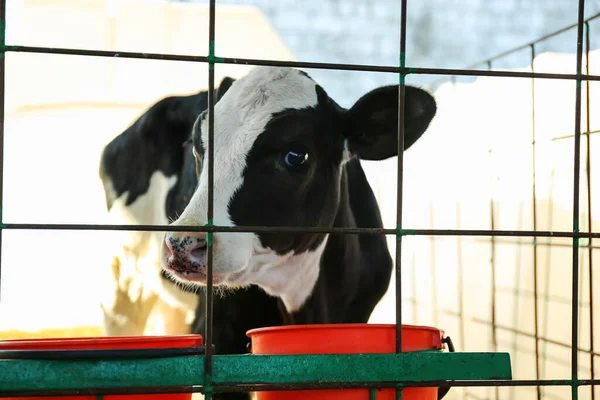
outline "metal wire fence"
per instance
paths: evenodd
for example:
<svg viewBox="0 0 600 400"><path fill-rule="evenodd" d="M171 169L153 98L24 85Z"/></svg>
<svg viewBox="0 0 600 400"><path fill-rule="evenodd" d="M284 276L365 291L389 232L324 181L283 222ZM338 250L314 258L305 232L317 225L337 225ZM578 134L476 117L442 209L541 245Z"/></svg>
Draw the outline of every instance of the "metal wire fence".
<svg viewBox="0 0 600 400"><path fill-rule="evenodd" d="M0 231L0 250L3 230L64 230L199 231L208 233L206 309L204 380L210 385L213 369L213 291L212 270L213 266L212 235L217 232L293 232L354 233L381 235L394 235L396 239L395 269L396 289L396 348L399 353L402 348L401 326L403 321L402 308L402 239L407 236L446 237L490 237L492 249L492 276L494 276L494 252L498 244L507 242L533 245L534 286L532 295L537 306L540 299L537 280L540 275L538 253L543 246L558 246L550 242L542 242L543 238L569 238L573 243L561 245L572 248L571 323L571 343L566 343L545 338L539 333L540 316L536 305L533 334L504 326L493 317L491 321L478 321L483 324L491 324L494 344L498 342L497 332L504 330L535 339L536 379L507 381L455 381L450 384L457 387L537 386L537 397L542 398L542 386L570 386L573 400L577 398L579 388L599 384L600 380L595 379L594 360L599 355L593 342L594 324L590 323L591 348L579 348L580 253L582 247L588 249L589 296L593 294L592 261L593 239L600 238L600 233L592 230L591 196L588 190L588 229L581 229L579 222L580 216L581 138L583 134L587 144L586 159L587 185L590 186L590 136L596 132L590 132L589 81L600 81L600 76L589 74L589 62L583 65L584 48L589 55L590 45L590 21L598 17L584 18L584 0L578 0L578 19L577 24L464 69L421 68L410 65L406 52L407 0L401 0L400 57L398 65L382 66L309 62L293 62L219 57L215 40L215 0L209 0L209 52L208 56L172 55L161 54L5 45L6 17L6 0L0 0L1 43L2 53L15 52L196 62L208 64L208 112L209 116L208 137L208 225L203 227L188 226L75 224L40 224L2 223ZM236 64L260 66L285 66L301 68L382 72L398 74L399 88L398 165L396 229L375 229L267 227L256 226L242 227L226 227L213 225L213 163L215 66L220 64ZM575 82L575 123L572 134L564 137L574 137L573 182L573 230L538 230L535 194L535 178L532 186L534 218L532 230L495 230L494 201L490 202L491 230L436 229L409 229L403 225L402 214L403 207L404 143L404 101L406 77L415 74L440 75L454 80L458 77L500 77L532 79L532 94L535 79L569 80ZM539 73L532 69L537 44L569 29L577 29L575 74ZM548 342L571 350L571 375L569 379L541 379L540 368L542 346ZM532 68L529 72L493 70L494 62L515 52L530 49ZM4 130L5 57L0 57L0 222L2 209ZM269 390L313 387L307 383L283 385L272 384L257 386L236 384L216 386L215 391ZM581 379L578 355L582 352L590 356L591 364L591 379ZM371 384L335 384L330 387L396 387L395 383L376 382ZM582 90L587 90L587 124L582 133ZM535 175L535 125L532 129L532 147ZM406 387L431 385L431 382L406 382ZM493 281L491 295L494 302L499 288ZM460 314L460 310L439 309L439 313ZM589 316L593 322L593 307L590 299ZM438 386L449 386L449 382L440 382ZM475 69L479 65L484 65L485 69Z"/></svg>
<svg viewBox="0 0 600 400"><path fill-rule="evenodd" d="M522 235L509 234L502 238L494 228L498 218L497 202L491 196L489 204L490 225L495 233L488 238L478 238L474 242L490 245L491 289L490 293L491 319L487 319L463 313L462 309L450 309L438 306L435 298L431 299L435 314L455 317L459 320L460 330L464 331L465 322L483 325L490 329L493 350L511 348L514 363L519 352L528 352L517 345L518 339L531 339L533 343L533 364L536 380L544 376L543 366L549 361L559 364L565 362L562 358L550 355L549 345L561 349L569 349L571 353L571 371L573 382L584 372L593 379L596 375L596 363L598 354L594 341L594 293L593 252L598 248L591 235L585 240L574 238L571 244L559 242L549 237L535 236L531 239L509 237ZM574 154L573 233L581 232L580 200L581 148L581 134L584 138L583 161L585 186L583 195L587 201L582 215L589 234L593 231L591 148L591 137L599 132L591 128L592 108L590 104L590 79L582 87L577 80L575 103L575 128L572 134L556 136L546 140L552 143L573 139L575 149ZM466 68L484 68L487 72L505 59L527 52L531 73L535 74L534 62L540 45L560 35L577 30L577 61L576 70L580 73L590 74L590 52L593 48L591 41L592 23L599 21L600 15L593 15L586 19L581 18L581 1L579 22L471 65ZM502 246L518 246L518 252L531 250L533 274L533 283L530 290L523 290L517 280L511 287L503 287L497 283L496 264L498 249ZM549 294L550 257L539 253L551 248L572 248L572 299ZM530 94L531 98L531 139L529 143L531 154L531 193L532 227L537 233L540 222L544 217L539 210L538 192L536 188L536 156L542 152L544 143L536 135L536 78L531 80ZM571 342L551 338L547 329L549 302L557 304L569 304L571 308ZM515 298L514 324L499 323L496 313L498 298L501 293ZM532 299L533 331L518 327L518 296L525 296ZM586 345L579 344L581 332L582 317L586 319L589 341ZM536 398L564 398L545 391L543 385L536 385ZM443 78L433 83L433 88L449 81L455 88L460 76L455 75L449 78ZM503 342L498 339L499 333L513 334L512 340ZM596 399L596 392L592 385L585 398ZM581 271L587 272L587 287L582 287L583 277ZM410 298L411 303L418 309L420 301L416 298ZM577 358L581 356L589 358L584 367ZM464 304L463 292L459 289L459 305ZM472 393L465 393L465 398L482 398ZM431 236L432 250L439 238ZM585 104L582 104L581 90L585 90ZM460 221L460 211L457 207L457 221ZM497 389L494 394L495 399L499 397ZM581 290L587 290L585 299ZM460 268L463 262L461 258L458 263ZM514 390L509 397L515 398ZM573 388L573 397L578 394ZM462 272L458 279L462 282ZM585 66L582 58L585 53ZM553 201L551 193L549 201ZM580 125L583 119L584 127Z"/></svg>

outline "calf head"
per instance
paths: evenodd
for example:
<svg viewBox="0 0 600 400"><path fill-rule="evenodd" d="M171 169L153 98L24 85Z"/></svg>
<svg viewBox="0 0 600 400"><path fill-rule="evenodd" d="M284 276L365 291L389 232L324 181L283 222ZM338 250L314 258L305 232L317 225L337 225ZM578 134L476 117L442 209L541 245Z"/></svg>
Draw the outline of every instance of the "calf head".
<svg viewBox="0 0 600 400"><path fill-rule="evenodd" d="M305 73L296 69L257 67L233 84L214 107L214 224L228 226L268 226L331 227L338 210L342 172L345 163L353 157L368 160L381 160L397 155L398 85L380 87L364 95L349 109L342 108L313 80ZM296 233L263 234L227 232L214 234L213 284L234 288L253 284L258 285L271 295L280 297L290 312L297 310L309 296L319 275L319 261L327 240L327 235L315 233L300 234ZM177 280L202 285L206 283L206 233L170 232L165 234L161 257L163 268ZM173 225L202 226L207 224L208 184L207 158L208 150L208 113L200 114L192 129L193 149L196 160L199 182L188 205ZM406 87L405 116L405 150L423 134L436 112L436 103L431 95L418 88Z"/></svg>

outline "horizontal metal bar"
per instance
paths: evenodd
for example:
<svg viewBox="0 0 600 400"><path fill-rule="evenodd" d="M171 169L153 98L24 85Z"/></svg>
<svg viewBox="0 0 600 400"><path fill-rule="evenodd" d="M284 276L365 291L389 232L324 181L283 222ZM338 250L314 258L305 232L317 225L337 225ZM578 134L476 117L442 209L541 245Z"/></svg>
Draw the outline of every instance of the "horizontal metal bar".
<svg viewBox="0 0 600 400"><path fill-rule="evenodd" d="M433 351L386 354L270 355L231 355L213 356L213 382L217 384L275 384L325 382L329 383L354 382L424 382L428 381L512 379L509 353L449 353ZM200 386L204 384L204 356L185 356L181 357L129 360L118 359L86 360L0 360L0 393L4 394L17 391L147 387Z"/></svg>
<svg viewBox="0 0 600 400"><path fill-rule="evenodd" d="M264 66L274 66L316 69L343 70L378 72L426 75L469 76L511 77L518 78L557 79L567 80L600 81L600 76L594 75L585 75L550 73L535 73L529 72L464 69L422 68L390 66L382 66L358 64L323 63L315 62L287 61L235 58L199 56L171 54L147 53L77 49L19 46L6 46L3 52L12 52L69 55L93 56L102 57L176 61L195 62L207 62L211 61L218 64L230 64Z"/></svg>
<svg viewBox="0 0 600 400"><path fill-rule="evenodd" d="M548 241L541 241L537 240L527 241L515 239L497 239L496 243L506 245L530 246L551 247L564 247L573 248L573 245L569 243L564 243ZM584 243L579 243L578 246L581 249L600 249L600 245L592 245L589 241ZM485 239L476 239L475 242L483 244L485 243L489 243L489 241ZM569 299L569 305L572 300Z"/></svg>
<svg viewBox="0 0 600 400"><path fill-rule="evenodd" d="M542 336L536 336L535 334L502 325L496 324L497 329L523 336L533 339L536 339L546 343L569 349L572 347L570 343L565 343ZM591 349L585 349L581 347L578 347L577 351L581 353L590 354L598 357L600 354L592 351ZM488 321L475 317L471 319L474 322L481 324L489 325L489 321Z"/></svg>
<svg viewBox="0 0 600 400"><path fill-rule="evenodd" d="M408 70L406 74L429 75L462 76L472 76L483 77L481 76L494 77L521 78L549 79L568 80L575 80L580 79L584 81L600 81L600 76L596 75L583 75L569 74L549 73L525 72L502 70L488 70L466 69L452 69L430 68L407 68Z"/></svg>
<svg viewBox="0 0 600 400"><path fill-rule="evenodd" d="M571 135L567 135L555 137L549 140L548 141L548 142L552 142L557 141L568 139L572 139L576 136L573 134L569 134ZM592 130L594 131L586 132L581 132L581 135L590 135L588 136L594 135L600 133L600 130Z"/></svg>
<svg viewBox="0 0 600 400"><path fill-rule="evenodd" d="M570 25L541 37L525 44L504 51L491 57L481 61L472 64L467 68L473 68L478 65L486 64L490 62L494 61L507 56L513 53L527 49L534 45L559 35L567 31L578 27L578 22ZM600 17L600 13L597 13L584 20L584 23L587 23Z"/></svg>
<svg viewBox="0 0 600 400"><path fill-rule="evenodd" d="M480 61L471 64L466 67L468 69L473 69L479 66L487 66L494 61L498 60L517 52L525 50L539 43L549 39L567 31L575 28L579 25L575 23L541 37L535 40L504 51L500 53ZM447 79L441 78L429 84L431 86L436 86L448 81ZM588 17L584 22L587 23L600 17L600 13Z"/></svg>
<svg viewBox="0 0 600 400"><path fill-rule="evenodd" d="M500 293L511 295L515 298L521 296L527 298L534 298L534 292L526 289L519 289L515 287L511 286L506 286L504 287L500 286L497 291ZM564 297L558 295L548 294L545 293L538 296L545 300L547 305L550 301L556 304L568 305L572 304L570 298ZM589 303L580 300L579 305L580 308L584 308L589 306Z"/></svg>
<svg viewBox="0 0 600 400"><path fill-rule="evenodd" d="M208 57L204 56L173 54L152 53L123 51L113 51L86 49L58 48L31 46L23 46L15 45L13 46L6 46L1 52L32 53L41 54L64 55L84 56L107 57L114 58L137 59L174 61L195 62L208 62Z"/></svg>
<svg viewBox="0 0 600 400"><path fill-rule="evenodd" d="M400 384L393 382L362 382L328 383L317 382L313 383L277 384L256 384L250 385L232 384L231 386L222 384L214 384L211 389L212 393L235 392L248 392L294 390L354 389L365 388L396 388ZM17 393L11 392L0 392L0 397L76 396L93 395L138 394L179 393L202 393L206 390L201 386L186 386L184 387L154 387L87 389L57 390L39 391L21 391ZM433 386L442 387L531 387L541 386L548 387L573 386L600 386L600 379L588 379L574 381L567 379L559 380L495 380L467 381L459 380L453 381L407 382L400 386L407 387L429 387Z"/></svg>
<svg viewBox="0 0 600 400"><path fill-rule="evenodd" d="M586 81L600 81L600 76L594 75L561 74L555 73L538 73L511 71L489 70L465 69L429 68L410 67L380 66L352 64L321 63L303 62L294 62L267 60L227 58L222 58L221 62L227 64L234 64L272 66L287 66L301 68L322 69L345 70L395 73L408 75L412 74L419 75L470 76L506 77L521 78L554 79L574 80L579 79Z"/></svg>
<svg viewBox="0 0 600 400"><path fill-rule="evenodd" d="M486 326L494 326L499 330L505 331L536 340L535 334L514 328L495 323L490 320L483 319L469 314L462 314L452 309L440 308L439 307L438 312L446 316L461 318L464 320ZM536 338L542 342L570 349L572 344L558 341L540 335ZM418 302L415 298L403 298L403 302L422 308L430 309L433 305ZM600 353L592 351L593 350L580 347L577 349L581 353L589 354L600 358ZM570 300L566 299L561 299L563 304L570 304ZM511 294L514 292L507 291L503 291L501 287L497 291ZM522 292L521 293L530 297L533 297L532 293ZM553 300L552 296L549 300Z"/></svg>
<svg viewBox="0 0 600 400"><path fill-rule="evenodd" d="M504 387L553 386L583 386L600 385L600 379L575 381L567 380L509 380L459 381L412 382L406 382L401 386L408 387L425 387L429 386L446 387ZM295 390L327 389L344 388L396 388L399 384L392 382L368 382L364 383L344 383L343 386L325 383L309 384L279 385L236 385L230 388L225 389L222 385L217 385L213 388L214 392L237 391L241 392L256 391Z"/></svg>
<svg viewBox="0 0 600 400"><path fill-rule="evenodd" d="M77 389L55 390L42 390L44 391L33 390L14 392L4 392L0 391L0 399L7 397L21 398L24 397L38 397L42 398L45 396L59 397L76 396L97 396L120 395L156 394L204 393L204 387L200 386L188 387L163 387L149 386L147 387L119 388L97 388ZM224 391L237 391L235 389Z"/></svg>
<svg viewBox="0 0 600 400"><path fill-rule="evenodd" d="M379 235L426 236L485 236L508 237L525 237L600 238L600 232L539 231L495 230L468 230L446 229L403 229L399 230L388 228L349 228L299 227L276 227L254 226L185 226L163 225L130 225L92 224L30 224L9 223L1 225L0 229L9 230L88 230L95 231L99 230L114 231L148 231L193 232L268 233L335 233Z"/></svg>

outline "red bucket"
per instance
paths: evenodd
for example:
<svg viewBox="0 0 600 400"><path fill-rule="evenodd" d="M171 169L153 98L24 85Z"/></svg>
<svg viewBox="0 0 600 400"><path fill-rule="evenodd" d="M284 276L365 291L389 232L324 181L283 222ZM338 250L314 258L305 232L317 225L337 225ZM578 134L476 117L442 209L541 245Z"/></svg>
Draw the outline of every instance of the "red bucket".
<svg viewBox="0 0 600 400"><path fill-rule="evenodd" d="M355 354L378 353L394 353L396 345L396 326L392 324L324 324L320 325L301 325L261 328L248 331L247 336L251 338L251 353L256 354L270 355L279 354ZM369 398L369 389L337 389L335 390L273 391L257 392L257 400L363 400ZM402 351L407 352L430 350L443 350L443 332L433 327L402 325ZM402 400L437 400L438 387L408 388L403 390ZM396 400L396 389L377 389L376 396L377 400Z"/></svg>
<svg viewBox="0 0 600 400"><path fill-rule="evenodd" d="M202 346L203 341L201 335L173 335L171 336L130 336L96 337L39 339L25 339L0 341L0 350L91 350L138 349L174 348ZM155 394L121 395L104 395L103 400L191 400L192 393L184 393L180 394ZM70 397L58 396L2 398L8 400L40 399L49 400L63 400L67 399L80 400L96 400L98 396L76 396ZM73 386L76 387L76 381Z"/></svg>

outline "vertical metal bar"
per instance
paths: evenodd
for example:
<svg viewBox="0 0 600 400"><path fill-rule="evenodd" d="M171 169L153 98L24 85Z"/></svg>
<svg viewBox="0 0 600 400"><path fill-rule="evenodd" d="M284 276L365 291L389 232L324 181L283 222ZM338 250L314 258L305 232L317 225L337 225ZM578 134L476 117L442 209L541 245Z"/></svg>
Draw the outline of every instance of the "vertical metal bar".
<svg viewBox="0 0 600 400"><path fill-rule="evenodd" d="M402 298L401 275L402 235L402 211L403 189L404 134L405 96L405 74L401 72L399 82L398 117L398 132L397 179L397 228L398 230L396 246L396 263L395 267L396 279L396 352L402 352ZM405 67L406 55L406 16L407 0L401 0L401 18L400 41L400 68ZM397 392L401 394L401 390Z"/></svg>
<svg viewBox="0 0 600 400"><path fill-rule="evenodd" d="M491 272L491 308L492 330L492 339L493 351L497 353L498 345L497 340L496 307L496 275L495 250L496 248L495 237L492 233L491 240L491 252L490 256ZM495 211L493 194L490 195L490 227L493 232L495 229ZM494 391L496 400L499 398L499 388L495 386ZM487 64L488 71L492 69L492 62L488 59ZM490 147L489 151L491 159L492 151ZM492 171L492 186L494 179ZM490 159L490 165L492 162Z"/></svg>
<svg viewBox="0 0 600 400"><path fill-rule="evenodd" d="M2 249L2 237L4 224L3 215L3 185L4 163L4 133L5 111L5 63L6 55L5 51L6 45L6 0L0 0L0 53L0 283L1 281ZM0 303L2 298L1 285L0 286Z"/></svg>
<svg viewBox="0 0 600 400"><path fill-rule="evenodd" d="M535 352L535 361L536 379L540 380L540 368L539 349L540 345L539 336L538 284L538 247L536 237L533 240L533 268L534 318ZM533 230L537 231L537 211L536 172L536 147L535 124L535 79L531 78L531 114L532 126L531 130L532 138L532 202L533 224ZM533 43L530 47L531 59L531 71L534 72L535 46ZM541 400L542 390L540 386L536 386L537 400Z"/></svg>
<svg viewBox="0 0 600 400"><path fill-rule="evenodd" d="M399 77L398 119L397 170L397 226L398 232L396 246L395 280L396 286L396 353L402 353L402 289L401 280L402 270L401 260L402 252L402 214L403 192L403 173L404 151L404 130L405 102L405 74L401 73ZM407 0L401 0L400 46L400 67L404 69L406 61L406 34L407 12ZM396 399L401 400L403 391L401 386L396 389Z"/></svg>
<svg viewBox="0 0 600 400"><path fill-rule="evenodd" d="M372 400L377 400L376 397L377 397L376 394L376 388L371 388L369 391L369 399Z"/></svg>
<svg viewBox="0 0 600 400"><path fill-rule="evenodd" d="M464 301L463 290L464 281L463 274L462 243L462 239L461 235L457 235L457 271L458 275L459 317L460 342L461 350L466 352L466 340L465 335L466 331L465 326ZM460 207L460 202L457 200L456 207L457 230L461 230ZM469 397L469 388L464 387L462 391L462 398L465 400ZM451 82L455 90L456 88L456 76L451 76Z"/></svg>
<svg viewBox="0 0 600 400"><path fill-rule="evenodd" d="M582 342L583 329L581 329L583 314L582 308L584 299L584 294L582 290L579 291L578 306L578 324L579 330L578 339L578 343ZM580 264L582 270L579 276L579 287L583 289L585 278L585 274L584 276L583 270L585 255L585 251L583 251L585 247L580 243L578 250L579 266ZM578 346L578 354L581 354L583 349ZM584 372L586 369L584 366Z"/></svg>
<svg viewBox="0 0 600 400"><path fill-rule="evenodd" d="M579 232L579 220L580 172L581 118L581 83L583 43L584 10L585 0L579 0L578 9L577 42L577 49L576 72L578 76L576 83L575 106L574 170L573 211L573 232ZM578 311L579 289L579 277L578 248L579 241L578 237L573 237L573 244L572 311L572 373L573 386L572 384L572 400L578 399L578 386L574 383L578 378Z"/></svg>
<svg viewBox="0 0 600 400"><path fill-rule="evenodd" d="M492 234L491 241L491 252L490 256L491 270L491 289L492 297L491 302L492 336L493 351L497 351L497 341L496 318L496 301L495 266L495 239ZM495 229L494 204L493 197L490 201L490 218L491 230L494 231Z"/></svg>
<svg viewBox="0 0 600 400"><path fill-rule="evenodd" d="M213 225L213 219L214 171L214 98L215 91L214 84L214 59L215 37L215 0L210 0L209 11L209 66L208 115L209 119L208 130L208 193L207 216L208 224ZM213 327L213 246L213 233L209 232L207 235L207 274L205 312L205 341L206 345L205 362L205 386L207 389L205 393L205 399L210 400L212 392L212 359Z"/></svg>
<svg viewBox="0 0 600 400"><path fill-rule="evenodd" d="M586 80L586 141L587 145L586 152L586 167L587 189L588 217L588 227L589 233L593 231L592 205L591 190L591 144L590 133L591 129L590 118L590 82ZM592 238L588 239L588 281L589 301L590 345L590 379L595 379L594 353L595 349L594 344L594 332L593 281L593 274L592 261L593 259ZM589 22L585 22L585 29L586 53L586 74L589 74L589 61L590 41ZM595 400L595 391L594 386L590 386L591 394L591 399Z"/></svg>

